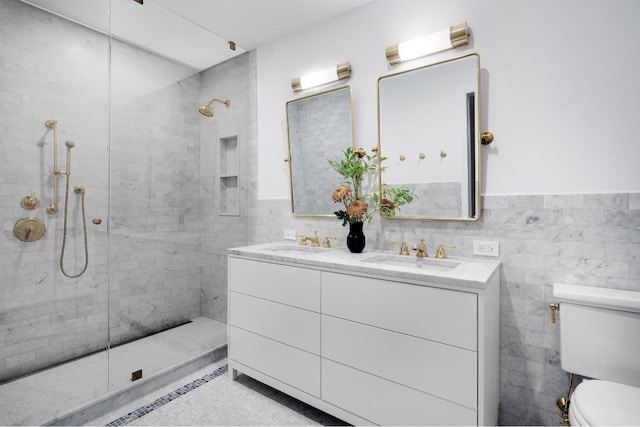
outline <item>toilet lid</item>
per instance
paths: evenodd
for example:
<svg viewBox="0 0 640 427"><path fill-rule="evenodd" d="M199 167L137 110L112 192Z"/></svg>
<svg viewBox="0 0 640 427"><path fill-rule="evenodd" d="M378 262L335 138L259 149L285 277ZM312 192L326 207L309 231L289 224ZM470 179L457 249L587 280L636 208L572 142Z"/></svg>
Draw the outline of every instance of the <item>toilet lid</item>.
<svg viewBox="0 0 640 427"><path fill-rule="evenodd" d="M613 382L601 380L587 380L578 385L571 397L570 410L575 419L580 421L581 425L595 425L640 426L640 388Z"/></svg>

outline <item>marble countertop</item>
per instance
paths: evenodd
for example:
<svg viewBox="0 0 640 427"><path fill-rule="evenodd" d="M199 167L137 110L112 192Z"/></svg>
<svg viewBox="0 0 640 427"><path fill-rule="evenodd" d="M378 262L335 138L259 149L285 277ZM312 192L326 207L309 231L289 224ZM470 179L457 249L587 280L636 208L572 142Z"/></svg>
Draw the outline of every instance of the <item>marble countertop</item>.
<svg viewBox="0 0 640 427"><path fill-rule="evenodd" d="M500 260L453 257L443 260L432 258L418 258L414 255L402 256L396 251L368 251L358 254L352 253L346 248L328 248L301 246L296 242L276 242L228 249L229 255L261 260L311 267L323 270L348 272L416 282L438 283L452 287L458 287L476 291L484 289L488 284L492 276L500 268Z"/></svg>

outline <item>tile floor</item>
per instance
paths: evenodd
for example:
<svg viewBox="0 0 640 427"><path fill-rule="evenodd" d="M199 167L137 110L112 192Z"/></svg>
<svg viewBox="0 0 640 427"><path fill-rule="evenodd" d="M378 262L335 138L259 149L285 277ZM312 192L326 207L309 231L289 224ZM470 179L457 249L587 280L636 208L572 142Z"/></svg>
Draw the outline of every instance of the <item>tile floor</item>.
<svg viewBox="0 0 640 427"><path fill-rule="evenodd" d="M283 426L322 425L346 425L344 422L244 375L239 376L235 381L230 380L225 359L205 367L122 407L89 421L85 425L101 425L118 426L122 425L157 426L163 425L180 426L249 426L262 425L266 426L279 425Z"/></svg>

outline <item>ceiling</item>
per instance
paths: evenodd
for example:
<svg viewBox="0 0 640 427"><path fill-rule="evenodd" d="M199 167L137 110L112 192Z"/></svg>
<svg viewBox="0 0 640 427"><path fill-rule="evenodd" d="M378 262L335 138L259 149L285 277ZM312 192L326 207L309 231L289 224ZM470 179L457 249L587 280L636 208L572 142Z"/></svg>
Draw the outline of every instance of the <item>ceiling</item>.
<svg viewBox="0 0 640 427"><path fill-rule="evenodd" d="M132 0L21 0L37 7L47 10L88 27L125 41L181 63L199 71L224 61L232 57L301 30L318 24L367 3L372 0L147 0L141 5ZM236 42L236 51L230 50L229 41Z"/></svg>

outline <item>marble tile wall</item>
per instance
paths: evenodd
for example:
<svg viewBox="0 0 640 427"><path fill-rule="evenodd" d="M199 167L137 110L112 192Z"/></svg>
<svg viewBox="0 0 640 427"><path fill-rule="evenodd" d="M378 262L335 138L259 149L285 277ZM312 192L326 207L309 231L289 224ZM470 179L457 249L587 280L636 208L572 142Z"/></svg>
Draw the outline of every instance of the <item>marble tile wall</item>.
<svg viewBox="0 0 640 427"><path fill-rule="evenodd" d="M44 125L49 118L58 121L59 169L65 169L65 140L75 141L71 161L71 186L81 184L86 187L87 218L101 217L106 219L108 165L105 160L108 137L108 40L97 33L51 16L21 2L10 0L0 2L0 99L0 149L3 163L0 184L0 216L2 223L0 245L0 382L104 347L107 339L107 247L106 228L88 226L89 256L88 271L79 279L68 279L60 273L59 262L62 238L65 185L64 176L59 179L58 214L50 215L44 209L53 202L53 132ZM80 216L80 198L71 191L69 202L67 245L65 255L65 269L72 274L80 272L84 264L83 231ZM14 223L24 217L38 218L45 223L47 232L39 241L27 243L17 240L13 234ZM40 199L40 206L31 212L21 208L20 199L32 192Z"/></svg>
<svg viewBox="0 0 640 427"><path fill-rule="evenodd" d="M129 45L113 40L111 48L111 117L109 154L110 174L110 231L109 286L110 310L109 325L111 345L116 345L179 324L199 316L200 286L201 215L200 202L200 154L198 100L201 78L189 69Z"/></svg>
<svg viewBox="0 0 640 427"><path fill-rule="evenodd" d="M476 222L397 220L376 220L364 226L368 249L392 250L392 241L416 242L424 237L431 255L439 244L455 245L450 255L472 256L473 240L499 241L500 259L502 263L500 353L500 425L557 425L561 417L554 401L566 392L567 376L560 368L559 347L559 326L550 322L548 303L553 302L552 284L558 282L640 291L640 193L617 193L613 194L562 194L485 196L482 218ZM249 218L251 244L281 240L284 228L307 234L317 230L320 236L338 236L337 245L345 245L346 229L334 218L312 220L292 217L288 200L252 200Z"/></svg>
<svg viewBox="0 0 640 427"><path fill-rule="evenodd" d="M407 184L400 187L409 188L415 195L417 203L412 203L402 206L400 214L404 216L423 216L447 218L466 216L474 216L469 214L469 208L467 202L463 213L462 193L463 194L461 182L416 183ZM425 214L424 208L420 203L421 200L428 201L428 213ZM466 198L467 191L465 189L464 193Z"/></svg>
<svg viewBox="0 0 640 427"><path fill-rule="evenodd" d="M202 222L201 283L201 294L200 307L202 315L226 323L227 315L227 248L247 245L248 239L248 230L247 225L249 172L252 159L250 147L256 148L255 99L256 93L255 52L248 52L202 72L202 81L200 95L202 104L212 98L227 99L231 101L230 107L226 108L221 104L214 104L215 117L210 118L200 117L201 164L200 168L201 184L200 189ZM237 166L227 165L227 170L238 170L238 215L225 215L221 211L220 197L225 195L220 193L221 172L218 161L223 139L237 136Z"/></svg>

